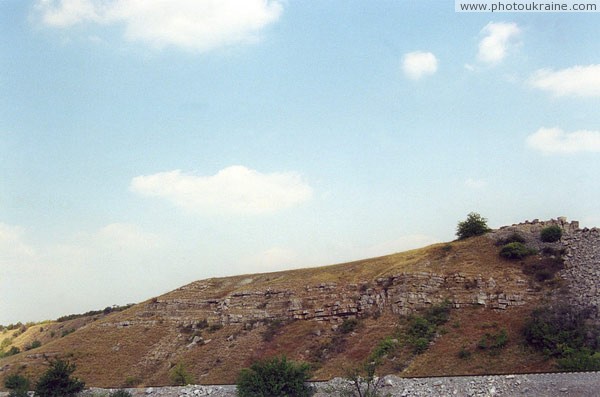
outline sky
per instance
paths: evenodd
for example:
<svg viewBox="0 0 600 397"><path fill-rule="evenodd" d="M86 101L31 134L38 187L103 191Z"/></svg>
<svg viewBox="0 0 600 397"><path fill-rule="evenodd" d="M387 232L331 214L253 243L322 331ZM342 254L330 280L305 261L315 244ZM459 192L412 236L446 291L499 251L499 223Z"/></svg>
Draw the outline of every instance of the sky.
<svg viewBox="0 0 600 397"><path fill-rule="evenodd" d="M142 301L200 279L331 264L393 253L455 238L456 224L475 210L494 228L535 218L544 219L566 216L588 227L600 225L600 13L456 13L453 1L144 0L0 0L0 324L51 319L63 315Z"/></svg>

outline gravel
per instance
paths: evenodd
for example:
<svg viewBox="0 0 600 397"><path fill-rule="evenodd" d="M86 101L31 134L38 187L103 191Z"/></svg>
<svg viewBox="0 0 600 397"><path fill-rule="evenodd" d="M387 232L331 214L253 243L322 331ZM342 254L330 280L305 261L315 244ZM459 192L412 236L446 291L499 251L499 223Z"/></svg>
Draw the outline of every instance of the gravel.
<svg viewBox="0 0 600 397"><path fill-rule="evenodd" d="M399 397L442 397L459 396L463 397L500 396L562 397L570 396L585 397L600 396L600 372L528 374L493 376L473 376L451 377L421 378L400 378L396 376L387 376L383 378L380 396ZM135 397L192 397L196 396L227 397L236 397L234 385L210 386L190 385L177 387L152 387L140 389L127 389ZM351 386L347 380L340 378L336 378L328 382L314 383L317 390L315 397L340 396L340 391ZM107 397L111 391L117 390L92 388L82 393L80 397ZM6 397L8 393L0 393L0 397Z"/></svg>

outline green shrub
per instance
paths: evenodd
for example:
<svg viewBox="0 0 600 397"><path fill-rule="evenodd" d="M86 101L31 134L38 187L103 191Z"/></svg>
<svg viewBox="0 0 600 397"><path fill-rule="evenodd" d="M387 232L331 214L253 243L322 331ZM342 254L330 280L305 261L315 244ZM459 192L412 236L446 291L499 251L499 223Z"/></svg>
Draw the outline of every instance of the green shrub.
<svg viewBox="0 0 600 397"><path fill-rule="evenodd" d="M497 354L498 350L506 346L508 342L508 335L506 330L502 328L498 333L492 334L487 332L478 342L477 347L482 350L489 350L491 354Z"/></svg>
<svg viewBox="0 0 600 397"><path fill-rule="evenodd" d="M472 353L467 349L463 346L459 352L457 354L460 359L466 359L470 358Z"/></svg>
<svg viewBox="0 0 600 397"><path fill-rule="evenodd" d="M466 221L458 222L456 234L458 237L458 239L465 239L471 237L485 234L491 230L487 225L487 219L482 217L479 213L472 212L468 214Z"/></svg>
<svg viewBox="0 0 600 397"><path fill-rule="evenodd" d="M344 320L338 329L342 334L347 334L355 330L358 325L358 320L354 318L350 318L352 319L344 319Z"/></svg>
<svg viewBox="0 0 600 397"><path fill-rule="evenodd" d="M64 337L76 331L74 330L76 329L72 328L70 329L66 329L62 331L61 336L62 337Z"/></svg>
<svg viewBox="0 0 600 397"><path fill-rule="evenodd" d="M532 347L543 352L548 356L561 357L586 347L593 349L597 348L597 338L588 336L595 333L586 324L588 313L571 307L566 305L561 306L540 308L533 311L531 317L526 322L523 329L523 334L527 343Z"/></svg>
<svg viewBox="0 0 600 397"><path fill-rule="evenodd" d="M276 357L270 359L259 361L252 364L250 368L246 368L241 371L237 380L237 392L239 397L305 397L312 396L314 392L313 388L307 384L310 374L308 364L289 361L284 357Z"/></svg>
<svg viewBox="0 0 600 397"><path fill-rule="evenodd" d="M8 376L5 380L4 384L6 388L10 390L9 397L26 397L28 396L27 392L29 388L30 384L29 380L21 375L17 374L13 374Z"/></svg>
<svg viewBox="0 0 600 397"><path fill-rule="evenodd" d="M422 353L428 349L430 343L436 335L439 326L447 322L449 318L451 304L447 301L440 304L435 305L426 310L422 315L415 315L410 317L406 331L408 342L413 348L415 353L418 354Z"/></svg>
<svg viewBox="0 0 600 397"><path fill-rule="evenodd" d="M121 389L110 394L109 397L132 397L132 394L128 391Z"/></svg>
<svg viewBox="0 0 600 397"><path fill-rule="evenodd" d="M85 383L76 378L73 378L72 375L76 368L76 365L60 359L51 362L50 367L42 376L38 381L36 385L35 392L35 397L74 397L84 389Z"/></svg>
<svg viewBox="0 0 600 397"><path fill-rule="evenodd" d="M560 369L566 371L600 371L600 352L594 352L586 347L581 349L567 352L563 357L557 360L557 364Z"/></svg>
<svg viewBox="0 0 600 397"><path fill-rule="evenodd" d="M542 241L545 242L555 242L561 239L562 235L562 230L559 226L555 225L551 225L553 226L549 226L542 229L540 235Z"/></svg>
<svg viewBox="0 0 600 397"><path fill-rule="evenodd" d="M141 382L140 378L139 378L135 376L127 376L124 381L123 384L124 387L134 387L140 384Z"/></svg>
<svg viewBox="0 0 600 397"><path fill-rule="evenodd" d="M517 242L513 242L505 245L501 248L499 255L507 259L521 259L525 257L536 253L535 250L526 246L522 243Z"/></svg>
<svg viewBox="0 0 600 397"><path fill-rule="evenodd" d="M451 306L450 302L446 300L442 303L431 306L428 310L425 311L425 318L431 323L437 326L441 325L447 322L449 318L450 314Z"/></svg>
<svg viewBox="0 0 600 397"><path fill-rule="evenodd" d="M182 386L188 385L193 383L193 378L182 363L179 363L170 370L169 374L171 382L175 385Z"/></svg>
<svg viewBox="0 0 600 397"><path fill-rule="evenodd" d="M14 346L12 346L8 351L4 352L0 352L0 358L5 357L11 356L20 353L20 349L18 347Z"/></svg>
<svg viewBox="0 0 600 397"><path fill-rule="evenodd" d="M425 337L420 337L412 341L413 350L415 354L419 354L423 353L428 349L430 341L430 339Z"/></svg>
<svg viewBox="0 0 600 397"><path fill-rule="evenodd" d="M33 342L25 347L25 350L29 350L41 347L42 345L42 343L38 340L34 340Z"/></svg>
<svg viewBox="0 0 600 397"><path fill-rule="evenodd" d="M396 349L398 345L398 341L389 337L380 341L371 353L369 357L369 361L377 362L383 357Z"/></svg>
<svg viewBox="0 0 600 397"><path fill-rule="evenodd" d="M426 318L419 316L413 316L409 321L409 325L407 330L407 334L411 337L416 338L424 337L429 338L433 336L435 332L435 326L429 322Z"/></svg>
<svg viewBox="0 0 600 397"><path fill-rule="evenodd" d="M513 233L504 238L499 239L496 243L495 246L500 246L515 242L524 243L526 243L526 239L520 234L516 232L513 232Z"/></svg>

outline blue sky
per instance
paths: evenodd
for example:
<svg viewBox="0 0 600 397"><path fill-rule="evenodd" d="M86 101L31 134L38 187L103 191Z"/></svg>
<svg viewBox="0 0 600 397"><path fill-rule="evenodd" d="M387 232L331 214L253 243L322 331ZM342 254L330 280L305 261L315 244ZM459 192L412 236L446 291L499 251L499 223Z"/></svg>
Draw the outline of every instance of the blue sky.
<svg viewBox="0 0 600 397"><path fill-rule="evenodd" d="M130 1L120 0L0 0L0 323L49 319L62 315L144 300L198 279L335 263L391 253L453 239L456 224L472 211L480 212L493 228L533 218L547 219L564 215L587 226L600 226L600 40L599 13L455 13L453 1L373 1L215 0Z"/></svg>

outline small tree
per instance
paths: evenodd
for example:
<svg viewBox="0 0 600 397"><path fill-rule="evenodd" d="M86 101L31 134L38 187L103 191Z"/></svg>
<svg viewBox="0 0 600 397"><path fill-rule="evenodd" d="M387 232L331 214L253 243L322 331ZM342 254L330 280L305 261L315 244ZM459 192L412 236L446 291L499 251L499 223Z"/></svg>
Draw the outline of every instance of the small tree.
<svg viewBox="0 0 600 397"><path fill-rule="evenodd" d="M351 383L351 387L339 391L342 396L353 397L381 397L380 390L383 385L383 378L376 376L376 370L378 363L374 361L366 364L360 368L357 368L347 371L346 375L346 379Z"/></svg>
<svg viewBox="0 0 600 397"><path fill-rule="evenodd" d="M170 378L174 385L180 386L184 386L193 383L193 378L182 363L178 363L176 366L171 369L170 374Z"/></svg>
<svg viewBox="0 0 600 397"><path fill-rule="evenodd" d="M30 384L29 380L21 375L17 374L12 374L6 378L4 383L6 388L10 390L9 397L27 397L28 393L27 392Z"/></svg>
<svg viewBox="0 0 600 397"><path fill-rule="evenodd" d="M76 368L75 364L59 359L50 362L50 367L37 382L35 392L35 397L74 397L84 389L85 383L76 378L71 377Z"/></svg>
<svg viewBox="0 0 600 397"><path fill-rule="evenodd" d="M474 236L485 234L491 230L487 225L487 219L483 217L479 214L471 211L468 215L466 220L458 223L457 228L456 234L459 239L465 239Z"/></svg>
<svg viewBox="0 0 600 397"><path fill-rule="evenodd" d="M313 388L306 383L310 376L310 368L308 364L289 361L284 357L276 357L270 359L259 361L252 364L250 368L246 368L241 371L238 377L237 384L238 397L310 397L314 392Z"/></svg>

